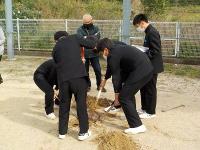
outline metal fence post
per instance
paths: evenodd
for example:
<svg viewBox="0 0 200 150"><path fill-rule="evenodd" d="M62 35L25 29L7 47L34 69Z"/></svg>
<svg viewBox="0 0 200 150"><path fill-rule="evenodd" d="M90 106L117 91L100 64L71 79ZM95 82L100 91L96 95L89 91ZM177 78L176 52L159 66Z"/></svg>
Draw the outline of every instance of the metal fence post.
<svg viewBox="0 0 200 150"><path fill-rule="evenodd" d="M123 26L122 31L122 41L126 43L126 44L130 44L130 24L131 8L131 0L123 0L123 23L122 28Z"/></svg>
<svg viewBox="0 0 200 150"><path fill-rule="evenodd" d="M7 40L7 48L8 60L12 60L14 59L14 55L13 42L13 27L12 12L12 0L5 0L5 8L6 24Z"/></svg>
<svg viewBox="0 0 200 150"><path fill-rule="evenodd" d="M18 48L19 52L21 50L20 43L20 36L19 27L20 29L19 22L19 18L17 18L17 36Z"/></svg>
<svg viewBox="0 0 200 150"><path fill-rule="evenodd" d="M65 19L65 27L66 33L68 30L68 21L69 20Z"/></svg>
<svg viewBox="0 0 200 150"><path fill-rule="evenodd" d="M176 22L176 41L175 54L176 57L179 57L180 43L180 23L178 22Z"/></svg>
<svg viewBox="0 0 200 150"><path fill-rule="evenodd" d="M120 20L119 23L120 24L119 31L119 41L122 41L122 20Z"/></svg>

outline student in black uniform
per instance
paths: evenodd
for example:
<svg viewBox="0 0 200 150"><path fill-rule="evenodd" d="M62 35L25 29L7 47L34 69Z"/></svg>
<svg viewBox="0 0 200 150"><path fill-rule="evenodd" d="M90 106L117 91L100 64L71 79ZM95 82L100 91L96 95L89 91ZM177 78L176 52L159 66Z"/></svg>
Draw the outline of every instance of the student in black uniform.
<svg viewBox="0 0 200 150"><path fill-rule="evenodd" d="M77 107L77 114L79 122L80 129L78 137L79 140L84 140L88 138L91 134L89 130L88 116L87 111L86 101L88 84L87 81L87 73L83 62L81 58L81 47L94 48L96 44L95 40L92 40L88 38L82 38L77 35L71 35L63 37L61 31L55 33L55 39L57 42L55 46L52 54L57 66L57 72L59 88L60 99L59 120L59 138L64 140L66 134L68 130L68 126L70 106L72 94L74 94Z"/></svg>
<svg viewBox="0 0 200 150"><path fill-rule="evenodd" d="M54 113L54 98L55 100L55 104L58 105L59 105L58 94L58 88L57 81L56 68L55 63L53 59L51 59L46 61L39 66L34 73L34 81L37 86L45 93L45 105L46 117L50 119L55 119L56 117ZM57 88L53 89L54 85Z"/></svg>
<svg viewBox="0 0 200 150"><path fill-rule="evenodd" d="M115 93L115 100L114 105L119 105L118 102L120 103L124 112L130 128L125 130L125 133L131 134L135 134L147 131L145 127L142 123L140 119L136 110L135 97L134 95L152 78L152 74L153 68L149 59L145 54L136 48L128 45L115 44L110 40L106 38L104 38L98 43L97 48L98 51L103 51L103 56L108 58L107 59L107 66L109 66L109 70L108 68L107 71L105 78L106 80L110 78L112 75L112 81Z"/></svg>
<svg viewBox="0 0 200 150"><path fill-rule="evenodd" d="M153 76L149 82L140 90L141 96L141 100L142 108L137 112L140 114L140 118L144 119L145 118L152 118L156 116L156 112L157 94L157 88L156 88L158 73L160 73L164 71L162 55L161 50L161 41L159 32L148 22L148 18L143 14L140 14L136 15L133 21L133 25L137 27L137 30L141 32L145 32L145 34L144 47L148 47L149 49L146 53L150 60L152 64L154 69L153 72Z"/></svg>
<svg viewBox="0 0 200 150"><path fill-rule="evenodd" d="M104 109L105 112L108 112L109 109L109 112L117 112L121 110L121 106L118 101L114 101L112 104ZM107 81L110 77L110 66L107 65L106 73L105 76L104 80L102 80L100 87L104 87ZM128 45L125 43L120 41L114 40L112 40L113 45L116 45L114 46L119 45ZM103 54L103 56L107 62L107 56L106 58Z"/></svg>

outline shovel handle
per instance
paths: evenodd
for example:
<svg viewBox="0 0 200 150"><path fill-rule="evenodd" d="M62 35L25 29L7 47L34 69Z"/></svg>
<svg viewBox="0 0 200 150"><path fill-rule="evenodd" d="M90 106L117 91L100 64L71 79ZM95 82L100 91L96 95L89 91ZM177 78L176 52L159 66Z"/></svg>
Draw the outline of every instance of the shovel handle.
<svg viewBox="0 0 200 150"><path fill-rule="evenodd" d="M100 89L97 96L97 101L98 101L101 95L102 89Z"/></svg>

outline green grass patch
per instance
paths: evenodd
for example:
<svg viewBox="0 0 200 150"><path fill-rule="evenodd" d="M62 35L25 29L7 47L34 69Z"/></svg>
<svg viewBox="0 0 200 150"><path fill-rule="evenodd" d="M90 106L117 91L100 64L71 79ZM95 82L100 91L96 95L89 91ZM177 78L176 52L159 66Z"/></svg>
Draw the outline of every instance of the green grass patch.
<svg viewBox="0 0 200 150"><path fill-rule="evenodd" d="M168 73L180 76L185 76L191 78L200 78L200 66L183 65L181 64L168 64L168 63L164 65L165 69L165 73Z"/></svg>
<svg viewBox="0 0 200 150"><path fill-rule="evenodd" d="M157 18L157 20L167 21L171 21L188 22L199 22L200 20L200 5L189 5L187 6L182 6L174 7L176 6L166 8L166 9L165 13L164 13L162 18Z"/></svg>

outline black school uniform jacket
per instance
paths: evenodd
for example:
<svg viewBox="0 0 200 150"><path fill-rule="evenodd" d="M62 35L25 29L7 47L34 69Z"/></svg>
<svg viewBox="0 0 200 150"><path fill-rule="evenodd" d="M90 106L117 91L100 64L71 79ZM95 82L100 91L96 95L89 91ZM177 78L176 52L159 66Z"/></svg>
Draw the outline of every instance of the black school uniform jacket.
<svg viewBox="0 0 200 150"><path fill-rule="evenodd" d="M86 28L82 25L77 31L77 34L82 37L87 36L93 36L97 38L99 40L101 36L100 34L100 30L99 30L98 26L93 25L93 26L88 29ZM92 49L85 48L85 58L92 58L100 56L97 54L99 53L95 53L93 50L92 52Z"/></svg>
<svg viewBox="0 0 200 150"><path fill-rule="evenodd" d="M57 76L56 69L56 65L53 59L49 59L51 60L48 60L41 64L36 70L34 74L34 77L38 75L39 74L44 76L44 77L50 85L53 85L51 86L56 85L56 86L58 85L57 82Z"/></svg>
<svg viewBox="0 0 200 150"><path fill-rule="evenodd" d="M107 63L106 71L105 78L106 80L110 78L111 78L111 72L110 67L108 63L107 61ZM114 46L120 45L124 46L122 45L128 45L126 43L116 40L112 40ZM123 79L122 78L122 80L123 80Z"/></svg>
<svg viewBox="0 0 200 150"><path fill-rule="evenodd" d="M150 25L146 28L145 32L146 34L144 42L144 47L148 47L149 49L146 53L148 56L153 66L154 70L153 72L156 73L154 74L160 73L164 71L162 55L161 50L161 41L159 32L151 25Z"/></svg>
<svg viewBox="0 0 200 150"><path fill-rule="evenodd" d="M83 77L87 76L87 72L86 72L84 63L82 62L81 55L81 47L83 47L94 48L96 45L96 41L87 38L85 39L75 34L74 35L70 35L66 37L59 40L58 41L55 46L52 53L53 58L55 61L57 68L58 83L59 83L70 80L71 79Z"/></svg>
<svg viewBox="0 0 200 150"><path fill-rule="evenodd" d="M153 70L152 64L146 54L142 52L136 48L128 45L118 45L120 44L112 46L114 47L110 49L110 54L107 60L107 64L108 68L106 73L105 78L106 79L110 78L112 75L112 80L114 88L115 93L119 93L121 89L122 85L122 83L130 84L134 84L136 82L140 80L144 77L150 74Z"/></svg>

